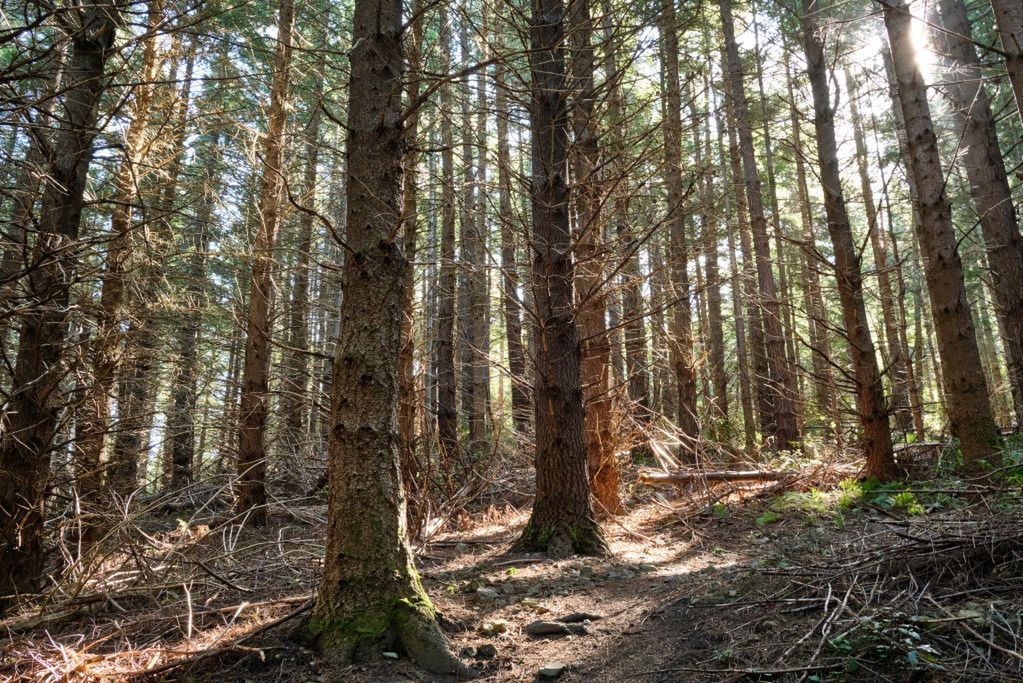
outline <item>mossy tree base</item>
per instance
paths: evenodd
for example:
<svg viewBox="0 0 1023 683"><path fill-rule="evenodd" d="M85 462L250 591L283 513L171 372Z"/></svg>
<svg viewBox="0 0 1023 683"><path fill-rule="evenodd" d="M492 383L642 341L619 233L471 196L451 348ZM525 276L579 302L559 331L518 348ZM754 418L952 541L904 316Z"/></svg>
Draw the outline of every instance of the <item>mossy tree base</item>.
<svg viewBox="0 0 1023 683"><path fill-rule="evenodd" d="M554 558L561 558L578 555L605 557L611 554L599 525L592 521L585 521L577 524L559 523L543 524L531 519L524 529L514 547L517 552L540 552Z"/></svg>
<svg viewBox="0 0 1023 683"><path fill-rule="evenodd" d="M414 600L393 600L389 605L377 603L361 608L345 609L339 612L324 607L322 600L309 623L307 633L309 638L330 666L340 667L381 658L383 652L392 651L406 655L420 668L435 674L452 674L470 678L475 673L455 656L446 637L436 621L436 613L425 594L421 594Z"/></svg>

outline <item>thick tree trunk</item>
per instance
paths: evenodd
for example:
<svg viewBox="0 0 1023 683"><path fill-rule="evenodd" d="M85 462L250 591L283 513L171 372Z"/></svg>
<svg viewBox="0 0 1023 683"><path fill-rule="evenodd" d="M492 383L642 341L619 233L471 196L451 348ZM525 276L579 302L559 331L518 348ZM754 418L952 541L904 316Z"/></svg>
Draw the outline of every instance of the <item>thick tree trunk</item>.
<svg viewBox="0 0 1023 683"><path fill-rule="evenodd" d="M377 656L396 647L406 652L416 664L434 673L453 673L462 669L437 625L435 611L420 582L406 531L406 502L401 477L397 415L399 407L399 356L406 292L412 285L411 265L394 237L399 233L403 142L402 93L402 4L397 0L357 0L355 7L348 118L348 166L347 253L344 274L344 298L334 370L331 418L327 544L323 574L310 626L311 634L330 663L343 665Z"/></svg>
<svg viewBox="0 0 1023 683"><path fill-rule="evenodd" d="M61 127L53 139L52 156L44 186L28 280L26 310L19 317L19 343L8 406L3 416L3 436L0 442L0 545L0 612L4 612L19 594L34 591L43 569L43 508L53 440L63 409L61 383L68 369L64 355L71 286L74 282L84 190L92 156L99 102L108 83L104 72L120 20L118 7L111 2L100 2L78 10L81 26L72 37Z"/></svg>
<svg viewBox="0 0 1023 683"><path fill-rule="evenodd" d="M292 34L294 22L294 0L280 0L279 15L267 131L264 139L261 189L258 201L256 235L253 243L249 306L245 352L241 383L236 496L236 511L246 515L249 523L260 527L266 523L266 493L265 486L266 460L265 435L269 409L270 334L270 317L275 241L280 222L286 170L282 163L283 137L288 116L287 107L292 54Z"/></svg>
<svg viewBox="0 0 1023 683"><path fill-rule="evenodd" d="M970 37L970 25L963 0L940 0L941 21L947 31L939 34L939 40L944 43L952 71L946 91L954 108L970 190L983 233L992 279L991 286L1000 323L1004 331L1003 343L1017 425L1023 426L1023 241L1000 147L989 95L982 83L983 69ZM1018 10L1021 34L1023 38L1023 10Z"/></svg>
<svg viewBox="0 0 1023 683"><path fill-rule="evenodd" d="M623 511L619 490L620 474L615 452L611 421L611 401L609 391L610 348L606 325L604 221L600 211L602 196L598 179L600 156L595 129L597 125L594 77L594 50L591 43L593 27L587 0L569 0L572 56L571 63L574 99L572 114L575 141L573 159L576 193L574 198L577 220L575 287L578 304L577 323L581 349L580 371L585 411L585 434L590 485L598 513L614 515Z"/></svg>
<svg viewBox="0 0 1023 683"><path fill-rule="evenodd" d="M951 218L951 211L945 190L946 185L926 95L926 87L916 62L910 31L911 18L903 0L887 0L884 6L884 18L888 33L899 96L910 152L909 166L915 179L920 217L917 229L942 363L944 385L952 431L959 439L965 463L974 467L982 460L993 466L1000 460L998 433L993 420L972 318L968 302L958 244Z"/></svg>
<svg viewBox="0 0 1023 683"><path fill-rule="evenodd" d="M564 93L567 86L564 55L565 9L562 0L533 0L530 34L532 161L531 193L534 261L532 283L536 309L537 335L535 405L536 451L536 494L531 515L519 541L520 547L562 556L577 554L604 554L608 551L600 527L594 522L588 481L582 388L580 384L580 352L573 313L572 262L567 179L569 113Z"/></svg>
<svg viewBox="0 0 1023 683"><path fill-rule="evenodd" d="M689 257L683 204L687 194L682 175L682 133L678 33L675 0L665 0L661 12L659 29L663 64L663 93L664 119L662 126L664 145L664 175L667 204L666 225L670 240L670 263L672 294L671 355L678 395L677 418L682 443L680 453L684 462L692 463L697 461L700 433L697 400L697 389L688 268Z"/></svg>
<svg viewBox="0 0 1023 683"><path fill-rule="evenodd" d="M764 303L763 324L769 376L769 388L773 395L773 414L775 429L775 447L780 450L789 450L795 447L799 436L795 410L795 395L794 379L787 361L781 311L771 260L771 253L754 149L748 105L742 80L742 69L734 33L731 0L719 0L727 61L727 80L732 109L738 130L739 148L743 163L743 168L757 270L759 291Z"/></svg>
<svg viewBox="0 0 1023 683"><path fill-rule="evenodd" d="M865 474L883 481L891 480L897 475L882 381L866 311L860 263L842 189L834 118L823 41L816 15L818 8L815 0L804 0L803 39L808 74L813 96L819 167L829 231L834 250L836 278L854 372L857 410L864 433Z"/></svg>

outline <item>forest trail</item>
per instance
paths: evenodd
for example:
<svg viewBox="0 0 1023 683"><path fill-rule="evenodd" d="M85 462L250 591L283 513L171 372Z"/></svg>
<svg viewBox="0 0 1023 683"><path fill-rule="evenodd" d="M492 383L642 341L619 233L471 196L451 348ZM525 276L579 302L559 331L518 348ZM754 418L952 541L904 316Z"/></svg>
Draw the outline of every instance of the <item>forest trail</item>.
<svg viewBox="0 0 1023 683"><path fill-rule="evenodd" d="M673 493L639 488L626 515L604 523L614 556L607 558L572 557L560 560L508 551L528 513L503 504L462 520L457 531L441 534L417 554L422 578L456 650L487 681L947 680L942 671L958 680L1019 680L1021 658L983 642L988 629L1018 628L1023 609L1018 590L1022 524L1010 518L986 528L983 509L1019 499L1018 490L970 507L954 496L865 489L847 481L786 491L780 485L718 486L714 491ZM200 512L186 525L181 511L140 521L151 541L149 569L164 576L130 587L131 573L121 571L102 582L108 589L69 600L42 620L25 614L7 619L6 628L34 627L31 637L13 633L1 673L15 680L125 680L148 670L148 680L266 682L447 680L421 671L399 653L341 670L331 670L292 637L319 570L325 509L317 500L277 508L262 531L228 526L209 532ZM531 630L563 630L562 634L530 635Z"/></svg>

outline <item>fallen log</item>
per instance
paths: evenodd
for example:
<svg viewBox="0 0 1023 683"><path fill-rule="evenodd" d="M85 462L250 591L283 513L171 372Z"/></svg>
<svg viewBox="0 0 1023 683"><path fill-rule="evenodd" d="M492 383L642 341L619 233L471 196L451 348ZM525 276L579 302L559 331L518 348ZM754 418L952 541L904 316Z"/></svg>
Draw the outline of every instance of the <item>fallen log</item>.
<svg viewBox="0 0 1023 683"><path fill-rule="evenodd" d="M799 472L787 471L748 470L750 471L682 471L670 473L666 472L642 472L639 476L639 482L652 486L663 485L687 484L695 481L705 481L709 482L722 481L776 481L798 476Z"/></svg>

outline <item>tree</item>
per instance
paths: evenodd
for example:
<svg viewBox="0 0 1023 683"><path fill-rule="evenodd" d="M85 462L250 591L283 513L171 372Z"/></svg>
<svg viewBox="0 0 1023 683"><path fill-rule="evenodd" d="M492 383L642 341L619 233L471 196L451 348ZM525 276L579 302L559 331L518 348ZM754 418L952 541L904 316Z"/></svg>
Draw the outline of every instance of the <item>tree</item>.
<svg viewBox="0 0 1023 683"><path fill-rule="evenodd" d="M818 161L830 236L834 248L836 277L856 384L857 411L864 431L864 447L866 458L866 474L886 482L897 475L892 449L892 441L881 377L874 344L869 327L864 297L861 268L842 188L831 92L825 59L823 32L817 18L819 10L816 0L803 0L802 35L808 74L813 95L814 117L818 151Z"/></svg>
<svg viewBox="0 0 1023 683"><path fill-rule="evenodd" d="M100 99L107 88L106 67L113 50L121 9L115 2L98 2L74 10L77 29L69 38L71 44L60 129L54 137L39 210L36 241L32 253L28 287L29 304L19 318L19 342L10 395L10 409L3 414L3 436L0 440L0 541L0 612L7 609L16 596L33 590L43 570L43 501L53 442L61 414L60 385L68 368L64 357L70 293L76 265L84 192L93 150Z"/></svg>
<svg viewBox="0 0 1023 683"><path fill-rule="evenodd" d="M757 283L764 306L763 325L769 375L768 379L773 400L772 410L775 429L776 449L787 450L793 448L799 437L795 414L793 380L786 358L785 341L767 231L767 226L754 150L748 103L742 79L742 70L734 33L731 0L719 0L726 59L726 77L730 106L737 128L754 249L756 256Z"/></svg>
<svg viewBox="0 0 1023 683"><path fill-rule="evenodd" d="M942 374L952 432L959 438L964 460L968 465L977 466L982 460L993 465L999 460L999 436L993 420L971 313L968 302L957 238L953 228L949 201L923 78L916 62L910 31L911 18L903 0L880 0L882 4L910 156L908 166L914 178L920 216L916 225L942 364Z"/></svg>
<svg viewBox="0 0 1023 683"><path fill-rule="evenodd" d="M399 356L406 290L412 286L411 267L399 241L404 123L402 107L402 4L396 1L357 0L355 7L348 118L348 191L346 252L343 287L345 293L332 383L327 544L323 576L308 629L327 659L340 665L362 660L398 646L420 666L435 673L453 673L463 668L449 649L437 623L434 609L420 582L406 532L406 501L401 479L400 444L397 421L399 402Z"/></svg>
<svg viewBox="0 0 1023 683"><path fill-rule="evenodd" d="M994 11L995 21L1000 38L1006 67L1015 97L1019 116L1023 121L1023 8L1017 0L991 0L991 5ZM968 36L968 33L963 33L962 36Z"/></svg>
<svg viewBox="0 0 1023 683"><path fill-rule="evenodd" d="M979 217L991 272L991 287L1004 333L1003 340L1017 424L1023 427L1023 240L1001 150L989 95L982 81L982 67L971 39L970 25L963 0L940 0L941 23L946 30L937 34L948 54L950 76L946 91L952 103L963 150L963 159L975 208Z"/></svg>
<svg viewBox="0 0 1023 683"><path fill-rule="evenodd" d="M247 332L240 399L240 418L238 432L238 482L236 488L236 510L247 515L249 523L260 527L267 522L265 480L266 465L265 434L269 408L269 372L271 356L270 341L271 335L270 320L275 242L280 223L286 171L282 164L283 138L286 124L292 53L292 34L294 23L294 0L280 0L275 56L266 134L262 145L263 157L261 187L258 201L256 233L253 243Z"/></svg>
<svg viewBox="0 0 1023 683"><path fill-rule="evenodd" d="M568 198L568 137L569 111L563 94L567 85L563 43L565 38L565 8L562 0L532 0L530 44L532 155L532 181L531 185L533 258L532 281L537 324L535 407L536 449L535 453L536 493L530 518L517 545L559 556L574 554L603 554L608 551L600 528L593 518L587 469L582 388L580 384L580 351L573 312L572 261Z"/></svg>

